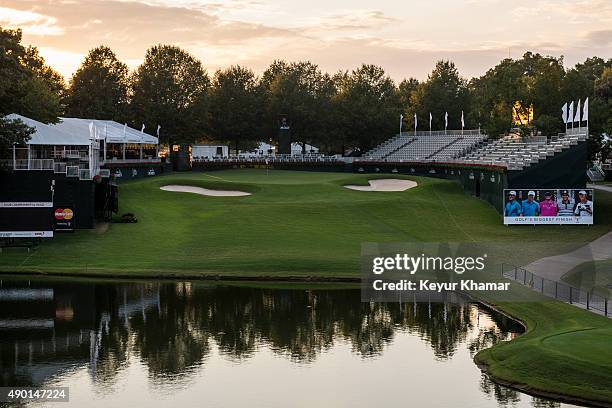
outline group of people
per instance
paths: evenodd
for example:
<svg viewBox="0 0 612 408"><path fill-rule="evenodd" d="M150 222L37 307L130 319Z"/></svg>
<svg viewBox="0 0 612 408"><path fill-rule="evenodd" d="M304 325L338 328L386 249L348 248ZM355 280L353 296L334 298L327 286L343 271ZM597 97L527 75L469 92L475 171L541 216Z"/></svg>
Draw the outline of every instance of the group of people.
<svg viewBox="0 0 612 408"><path fill-rule="evenodd" d="M505 206L504 213L505 217L531 217L538 216L549 217L562 216L593 217L593 204L585 190L578 191L578 200L574 200L570 195L569 190L562 190L560 199L556 200L551 192L547 190L544 194L544 200L539 202L535 200L535 191L529 191L526 199L518 202L516 191L512 190L508 192L508 199Z"/></svg>

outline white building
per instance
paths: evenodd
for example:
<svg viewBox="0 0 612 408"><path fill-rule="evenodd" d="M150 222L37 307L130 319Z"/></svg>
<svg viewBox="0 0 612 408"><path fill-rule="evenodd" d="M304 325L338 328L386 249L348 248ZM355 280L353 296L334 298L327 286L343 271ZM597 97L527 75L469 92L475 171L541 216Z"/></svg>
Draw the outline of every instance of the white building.
<svg viewBox="0 0 612 408"><path fill-rule="evenodd" d="M194 160L204 159L223 158L227 158L229 155L229 149L227 145L213 144L197 144L192 146L192 156Z"/></svg>

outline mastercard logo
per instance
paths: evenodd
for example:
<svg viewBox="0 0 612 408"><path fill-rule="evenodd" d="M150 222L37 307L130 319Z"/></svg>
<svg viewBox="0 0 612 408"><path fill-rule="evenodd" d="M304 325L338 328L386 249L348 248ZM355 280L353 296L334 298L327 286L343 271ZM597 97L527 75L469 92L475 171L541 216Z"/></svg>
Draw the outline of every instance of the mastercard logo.
<svg viewBox="0 0 612 408"><path fill-rule="evenodd" d="M74 214L73 215L73 210L69 208L61 209L63 208L59 208L57 209L56 209L54 214L56 219L59 220L70 220L73 218Z"/></svg>

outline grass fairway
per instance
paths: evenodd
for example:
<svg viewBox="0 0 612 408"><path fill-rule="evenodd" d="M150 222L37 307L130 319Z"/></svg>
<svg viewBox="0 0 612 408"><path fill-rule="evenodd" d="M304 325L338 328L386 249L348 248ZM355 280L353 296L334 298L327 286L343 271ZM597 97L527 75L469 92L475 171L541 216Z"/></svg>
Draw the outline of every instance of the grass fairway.
<svg viewBox="0 0 612 408"><path fill-rule="evenodd" d="M563 238L555 242L554 251L564 252L604 233L610 228L607 222L588 228L581 226L541 226L535 234L533 227L508 228L502 225L499 214L487 203L464 194L460 186L452 182L428 178L411 178L418 182L418 187L402 192L366 192L347 190L343 184L367 184L367 180L378 176L361 174L270 171L252 169L199 173L181 173L127 182L120 186L120 213L134 212L139 220L137 224L111 224L108 230L79 231L73 234L58 234L29 255L22 249L7 249L0 257L0 272L55 272L104 275L177 276L196 276L210 274L281 277L306 275L316 277L358 276L361 242L442 241L469 242L475 241L521 243L528 235L530 243L515 254L517 262L543 256L536 242L549 243L552 235ZM169 184L190 185L214 189L240 190L253 193L246 197L209 197L188 193L162 191L158 187ZM612 194L598 196L599 214L605 214L605 205L610 206ZM378 178L397 177L381 174Z"/></svg>
<svg viewBox="0 0 612 408"><path fill-rule="evenodd" d="M8 273L51 272L105 276L148 277L165 276L170 277L215 275L283 278L290 277L358 277L361 242L428 242L494 242L520 245L512 254L515 263L525 263L541 257L572 250L612 229L612 193L597 192L596 226L532 226L504 227L498 214L489 204L465 194L457 183L436 179L383 175L273 171L257 170L233 170L207 173L181 173L127 182L120 186L120 213L134 212L140 221L136 224L111 224L110 228L59 235L28 255L23 249L6 249L0 256L0 270ZM498 379L527 390L612 403L612 320L546 298L513 283L513 290L522 302L500 303L495 306L526 322L528 332L514 341L500 344L478 354L476 360ZM362 192L343 188L345 184L367 184L369 178L409 178L418 182L418 187L402 192ZM246 197L209 197L188 193L162 191L159 187L170 184L189 185L220 190L240 190L253 193Z"/></svg>

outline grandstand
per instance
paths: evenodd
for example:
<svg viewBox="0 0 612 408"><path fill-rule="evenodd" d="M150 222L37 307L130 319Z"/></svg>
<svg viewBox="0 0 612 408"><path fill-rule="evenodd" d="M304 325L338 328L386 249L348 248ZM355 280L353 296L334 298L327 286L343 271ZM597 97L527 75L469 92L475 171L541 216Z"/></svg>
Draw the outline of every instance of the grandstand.
<svg viewBox="0 0 612 408"><path fill-rule="evenodd" d="M364 155L365 159L370 160L399 161L446 161L455 159L463 156L476 148L485 141L486 136L481 134L479 130L467 130L465 131L431 132L413 132L400 134L371 150Z"/></svg>
<svg viewBox="0 0 612 408"><path fill-rule="evenodd" d="M451 163L467 165L488 165L501 167L510 170L520 170L551 157L574 146L587 139L587 128L577 128L550 138L542 137L523 138L513 134L492 141L485 135L481 134L479 130L473 130L438 132L416 132L403 133L392 138L366 153L361 160L368 161L397 162L412 162Z"/></svg>

